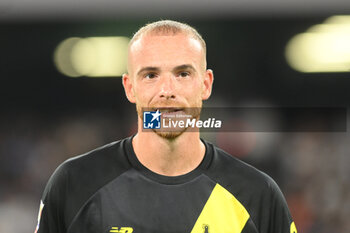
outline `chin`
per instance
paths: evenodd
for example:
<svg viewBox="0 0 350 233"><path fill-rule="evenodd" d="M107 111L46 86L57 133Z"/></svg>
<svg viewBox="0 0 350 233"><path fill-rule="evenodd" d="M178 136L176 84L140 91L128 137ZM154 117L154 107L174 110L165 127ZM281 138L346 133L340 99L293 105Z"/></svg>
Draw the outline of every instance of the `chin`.
<svg viewBox="0 0 350 233"><path fill-rule="evenodd" d="M153 130L157 135L165 139L172 140L176 139L178 137L183 134L186 130L186 129L179 131L167 132L155 130Z"/></svg>

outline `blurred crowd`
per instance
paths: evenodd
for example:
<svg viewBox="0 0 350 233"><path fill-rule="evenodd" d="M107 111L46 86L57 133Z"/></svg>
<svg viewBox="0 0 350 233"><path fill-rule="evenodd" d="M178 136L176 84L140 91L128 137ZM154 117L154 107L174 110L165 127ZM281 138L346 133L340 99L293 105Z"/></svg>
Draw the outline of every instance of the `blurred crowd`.
<svg viewBox="0 0 350 233"><path fill-rule="evenodd" d="M217 145L232 154L262 170L274 178L281 188L287 200L299 232L308 233L319 233L350 232L350 223L347 218L350 214L350 155L349 133L273 133L237 132L235 133L203 133L202 137ZM57 166L65 160L73 156L78 155L110 142L129 136L136 132L135 118L128 117L129 121L125 121L121 124L116 112L102 113L94 112L74 115L51 117L37 115L21 114L14 116L1 116L0 123L0 232L13 233L33 232L35 228L40 199L46 183Z"/></svg>

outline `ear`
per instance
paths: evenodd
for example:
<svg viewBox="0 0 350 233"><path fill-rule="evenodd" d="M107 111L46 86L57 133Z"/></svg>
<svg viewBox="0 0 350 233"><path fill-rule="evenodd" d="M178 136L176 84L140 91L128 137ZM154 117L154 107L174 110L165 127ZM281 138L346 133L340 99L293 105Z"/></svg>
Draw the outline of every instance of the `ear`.
<svg viewBox="0 0 350 233"><path fill-rule="evenodd" d="M213 71L211 69L207 69L205 75L203 82L204 86L203 84L202 96L202 100L207 100L210 96L212 91L212 87L214 79Z"/></svg>
<svg viewBox="0 0 350 233"><path fill-rule="evenodd" d="M136 103L135 94L134 92L132 80L130 78L129 74L123 74L122 79L122 81L125 93L128 100L132 103Z"/></svg>

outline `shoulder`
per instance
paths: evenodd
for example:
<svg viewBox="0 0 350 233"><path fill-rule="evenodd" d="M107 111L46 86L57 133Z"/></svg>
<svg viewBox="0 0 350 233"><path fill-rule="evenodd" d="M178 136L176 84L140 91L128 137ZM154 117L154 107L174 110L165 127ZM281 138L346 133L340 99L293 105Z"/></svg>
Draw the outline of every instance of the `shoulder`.
<svg viewBox="0 0 350 233"><path fill-rule="evenodd" d="M125 143L128 138L114 142L110 143L78 156L73 157L65 161L59 165L52 175L49 180L44 194L54 188L56 188L62 185L66 186L67 180L69 180L70 186L76 182L83 183L92 183L100 178L107 178L109 176L114 176L130 167L124 151Z"/></svg>
<svg viewBox="0 0 350 233"><path fill-rule="evenodd" d="M42 199L45 205L50 205L52 209L55 209L64 216L66 224L70 222L77 212L85 202L101 188L120 175L129 169L130 167L125 151L125 142L131 138L126 138L103 146L86 153L67 160L60 165L51 176L44 191Z"/></svg>
<svg viewBox="0 0 350 233"><path fill-rule="evenodd" d="M207 176L223 187L245 206L249 212L254 212L258 209L267 207L273 202L277 201L282 205L286 205L284 197L280 189L274 180L270 176L219 148L213 145L212 144L213 152L213 156L211 164L207 172Z"/></svg>
<svg viewBox="0 0 350 233"><path fill-rule="evenodd" d="M116 141L97 148L84 154L73 157L67 160L60 165L57 170L66 173L70 173L73 175L86 174L84 175L90 174L90 175L98 173L98 174L105 173L106 169L115 171L127 169L129 165L125 152L125 144L127 139L121 139L123 140Z"/></svg>
<svg viewBox="0 0 350 233"><path fill-rule="evenodd" d="M230 187L234 184L237 187L245 188L253 191L257 189L273 189L277 186L274 180L269 176L251 165L244 162L232 155L218 147L209 143L213 149L213 156L211 165L209 171L211 178L222 185Z"/></svg>
<svg viewBox="0 0 350 233"><path fill-rule="evenodd" d="M125 155L124 148L124 144L127 139L123 139L105 145L88 152L71 158L65 161L59 165L53 174L50 179L61 179L66 176L69 176L74 179L76 178L91 177L96 178L96 174L97 175L101 176L102 173L107 173L106 169L113 172L123 171L129 167L129 164Z"/></svg>
<svg viewBox="0 0 350 233"><path fill-rule="evenodd" d="M280 189L274 180L269 176L263 172L231 155L228 153L217 147L212 145L213 149L213 159L208 171L207 175L213 180L224 188L236 198L244 207L250 215L259 232L270 232L266 229L276 227L274 226L270 225L271 221L280 223L277 227L283 227L288 228L292 222L286 201ZM278 216L279 221L271 220L270 216ZM287 232L285 231L277 230L272 232Z"/></svg>

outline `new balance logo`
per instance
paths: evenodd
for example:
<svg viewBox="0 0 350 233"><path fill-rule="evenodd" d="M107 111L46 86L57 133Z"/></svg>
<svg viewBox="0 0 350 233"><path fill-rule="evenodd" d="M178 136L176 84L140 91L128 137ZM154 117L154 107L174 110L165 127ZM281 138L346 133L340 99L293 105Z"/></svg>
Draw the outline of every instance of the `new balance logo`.
<svg viewBox="0 0 350 233"><path fill-rule="evenodd" d="M131 233L133 232L133 228L129 227L119 227L121 228L116 227L112 227L109 232L112 233Z"/></svg>

